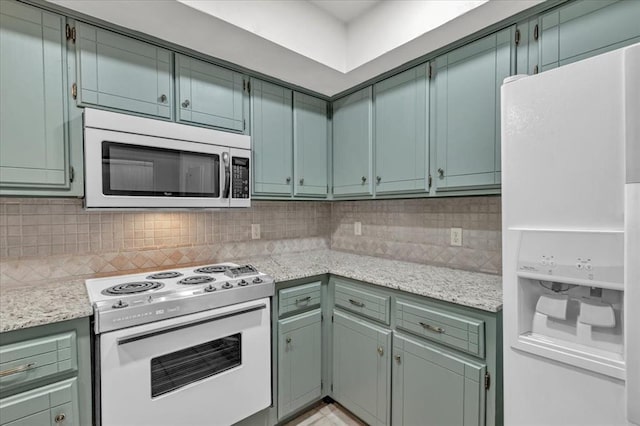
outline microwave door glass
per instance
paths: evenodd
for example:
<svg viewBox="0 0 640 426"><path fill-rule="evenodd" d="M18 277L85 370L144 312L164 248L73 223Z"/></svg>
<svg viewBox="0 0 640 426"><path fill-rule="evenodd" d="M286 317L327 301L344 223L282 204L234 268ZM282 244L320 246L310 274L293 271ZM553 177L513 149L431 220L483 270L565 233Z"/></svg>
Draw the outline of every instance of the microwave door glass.
<svg viewBox="0 0 640 426"><path fill-rule="evenodd" d="M141 196L174 197L207 197L216 198L220 197L220 154L201 153L111 142L103 142L102 157L103 194L108 195Z"/></svg>

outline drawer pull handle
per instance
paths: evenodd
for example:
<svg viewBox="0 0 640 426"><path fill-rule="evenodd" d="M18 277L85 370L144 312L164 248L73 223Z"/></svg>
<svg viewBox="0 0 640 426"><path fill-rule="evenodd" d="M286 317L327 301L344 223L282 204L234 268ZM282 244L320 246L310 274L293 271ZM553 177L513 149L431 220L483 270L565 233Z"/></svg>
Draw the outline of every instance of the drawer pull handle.
<svg viewBox="0 0 640 426"><path fill-rule="evenodd" d="M366 305L362 302L360 302L353 299L349 299L349 302L353 305L359 307L363 307Z"/></svg>
<svg viewBox="0 0 640 426"><path fill-rule="evenodd" d="M287 337L286 339L286 343L289 344L292 342L292 338L291 337Z"/></svg>
<svg viewBox="0 0 640 426"><path fill-rule="evenodd" d="M296 299L295 303L296 305L304 303L308 303L311 299L311 297L309 296L306 297L298 299Z"/></svg>
<svg viewBox="0 0 640 426"><path fill-rule="evenodd" d="M420 325L427 330L439 333L444 333L445 331L445 329L421 322L420 321Z"/></svg>
<svg viewBox="0 0 640 426"><path fill-rule="evenodd" d="M377 349L378 354L381 356L385 355L384 354L384 348L381 346L380 345Z"/></svg>
<svg viewBox="0 0 640 426"><path fill-rule="evenodd" d="M64 413L63 413L56 415L54 419L55 423L61 423L65 420L66 416Z"/></svg>
<svg viewBox="0 0 640 426"><path fill-rule="evenodd" d="M399 355L395 355L394 358L399 364L401 361L401 356Z"/></svg>
<svg viewBox="0 0 640 426"><path fill-rule="evenodd" d="M15 374L27 371L35 367L36 363L35 362L22 365L9 369L0 371L0 377L4 377Z"/></svg>

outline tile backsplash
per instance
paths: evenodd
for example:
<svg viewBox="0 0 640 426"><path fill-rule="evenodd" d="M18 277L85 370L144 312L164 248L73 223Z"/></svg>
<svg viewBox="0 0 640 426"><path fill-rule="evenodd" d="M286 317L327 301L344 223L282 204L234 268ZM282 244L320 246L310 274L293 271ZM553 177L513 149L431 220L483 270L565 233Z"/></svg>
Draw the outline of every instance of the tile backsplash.
<svg viewBox="0 0 640 426"><path fill-rule="evenodd" d="M500 197L475 197L424 199L323 202L303 201L253 201L251 208L210 211L168 212L97 212L84 210L80 199L28 198L0 198L0 285L10 285L24 282L112 273L125 273L141 269L168 268L174 266L220 261L232 258L329 248L350 252L499 274L501 268ZM450 227L463 227L463 247L452 247L449 243ZM260 240L251 240L251 224L261 224ZM362 235L354 235L355 221L362 223Z"/></svg>

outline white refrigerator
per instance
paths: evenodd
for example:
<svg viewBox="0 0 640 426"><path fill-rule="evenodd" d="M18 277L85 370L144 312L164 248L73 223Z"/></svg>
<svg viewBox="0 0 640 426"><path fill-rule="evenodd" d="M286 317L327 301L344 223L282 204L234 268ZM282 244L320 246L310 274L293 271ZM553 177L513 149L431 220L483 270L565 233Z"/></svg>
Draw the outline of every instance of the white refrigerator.
<svg viewBox="0 0 640 426"><path fill-rule="evenodd" d="M640 425L640 43L532 76L514 76L506 79L501 91L502 157L504 404L506 425Z"/></svg>

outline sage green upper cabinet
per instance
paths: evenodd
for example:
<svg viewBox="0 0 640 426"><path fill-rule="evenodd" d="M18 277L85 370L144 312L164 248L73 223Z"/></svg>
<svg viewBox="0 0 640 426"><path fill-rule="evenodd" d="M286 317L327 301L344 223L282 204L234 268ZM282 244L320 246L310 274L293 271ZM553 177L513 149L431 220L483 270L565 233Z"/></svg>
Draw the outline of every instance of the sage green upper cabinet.
<svg viewBox="0 0 640 426"><path fill-rule="evenodd" d="M427 101L429 97L429 88L427 84L427 65L420 65L376 84L374 88L375 134L375 193L396 192L424 192L428 190L428 151L427 146L428 124Z"/></svg>
<svg viewBox="0 0 640 426"><path fill-rule="evenodd" d="M177 108L179 121L217 127L240 132L245 131L244 102L244 96L246 84L242 74L202 61L176 53Z"/></svg>
<svg viewBox="0 0 640 426"><path fill-rule="evenodd" d="M294 91L294 195L303 196L326 197L328 190L328 150L328 132L327 105L326 101Z"/></svg>
<svg viewBox="0 0 640 426"><path fill-rule="evenodd" d="M541 33L540 48L541 66L543 71L549 69L599 54L640 41L640 2L635 0L624 0L620 1L610 0L584 0L569 3L541 16Z"/></svg>
<svg viewBox="0 0 640 426"><path fill-rule="evenodd" d="M322 351L321 314L320 308L315 310L278 321L278 418L280 419L302 407L321 398Z"/></svg>
<svg viewBox="0 0 640 426"><path fill-rule="evenodd" d="M156 46L82 23L77 23L78 101L80 105L93 105L168 119L173 117L173 99L172 52Z"/></svg>
<svg viewBox="0 0 640 426"><path fill-rule="evenodd" d="M515 67L514 41L514 28L510 27L454 50L437 58L435 62L435 74L432 79L433 101L432 113L433 133L435 141L435 179L437 190L466 189L473 187L500 184L500 88L504 78L510 75Z"/></svg>
<svg viewBox="0 0 640 426"><path fill-rule="evenodd" d="M351 195L372 195L372 87L368 87L338 100L333 103L333 192L334 196Z"/></svg>
<svg viewBox="0 0 640 426"><path fill-rule="evenodd" d="M393 341L393 384L392 409L394 426L439 425L483 426L485 422L485 398L484 379L486 368L484 364L470 360L428 343L394 334Z"/></svg>
<svg viewBox="0 0 640 426"><path fill-rule="evenodd" d="M390 411L389 406L391 387L390 367L391 331L369 322L334 309L333 340L333 398L371 426L390 425Z"/></svg>
<svg viewBox="0 0 640 426"><path fill-rule="evenodd" d="M82 161L81 140L72 148L70 141L67 72L67 43L65 33L65 18L18 2L3 1L0 10L0 120L0 195L13 195L82 196ZM73 166L80 172L80 182L73 182Z"/></svg>
<svg viewBox="0 0 640 426"><path fill-rule="evenodd" d="M253 194L279 195L290 196L292 192L293 154L293 124L292 91L282 87L255 79L251 79L251 131L253 162Z"/></svg>

